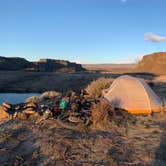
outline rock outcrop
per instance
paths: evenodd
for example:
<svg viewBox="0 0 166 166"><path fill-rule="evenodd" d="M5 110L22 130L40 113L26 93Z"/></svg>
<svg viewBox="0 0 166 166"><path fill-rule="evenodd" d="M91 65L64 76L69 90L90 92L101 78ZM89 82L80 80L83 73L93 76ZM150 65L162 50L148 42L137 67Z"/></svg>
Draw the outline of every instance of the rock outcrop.
<svg viewBox="0 0 166 166"><path fill-rule="evenodd" d="M0 70L23 70L29 67L32 67L33 65L33 63L26 60L27 59L16 57L8 57L10 58L4 57L0 57Z"/></svg>
<svg viewBox="0 0 166 166"><path fill-rule="evenodd" d="M72 63L68 61L62 60L46 59L40 59L39 61L34 63L35 65L34 70L38 71L55 72L55 71L62 72L68 72L81 71L85 70L80 64Z"/></svg>
<svg viewBox="0 0 166 166"><path fill-rule="evenodd" d="M149 54L144 56L141 61L140 61L136 67L135 71L140 72L148 73L157 74L166 74L166 52L156 52L158 53Z"/></svg>
<svg viewBox="0 0 166 166"><path fill-rule="evenodd" d="M79 64L78 64L63 60L47 59L40 59L39 61L35 62L30 62L23 58L19 58L19 57L14 58L0 57L0 70L6 70L10 71L17 70L34 71L47 72L71 72L84 71L85 69Z"/></svg>

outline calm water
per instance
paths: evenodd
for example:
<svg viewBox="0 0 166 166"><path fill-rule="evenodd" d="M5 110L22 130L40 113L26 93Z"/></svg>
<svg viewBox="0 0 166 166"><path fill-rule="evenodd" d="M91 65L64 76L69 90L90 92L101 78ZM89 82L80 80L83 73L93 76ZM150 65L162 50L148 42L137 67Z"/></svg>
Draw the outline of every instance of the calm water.
<svg viewBox="0 0 166 166"><path fill-rule="evenodd" d="M39 96L39 94L35 93L20 93L22 94L18 93L0 93L0 104L2 104L2 102L7 102L13 104L24 102L25 102L25 101L28 97L35 96Z"/></svg>

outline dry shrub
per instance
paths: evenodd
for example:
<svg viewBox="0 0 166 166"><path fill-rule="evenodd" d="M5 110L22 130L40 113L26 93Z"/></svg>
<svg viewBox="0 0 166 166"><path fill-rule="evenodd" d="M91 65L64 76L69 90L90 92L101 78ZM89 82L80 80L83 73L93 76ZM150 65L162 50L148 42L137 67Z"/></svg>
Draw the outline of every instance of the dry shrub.
<svg viewBox="0 0 166 166"><path fill-rule="evenodd" d="M92 125L93 127L91 128L96 128L101 130L105 130L109 131L113 129L116 129L116 127L122 127L122 126L126 128L128 124L132 124L135 123L136 120L135 117L130 114L126 111L121 109L116 109L111 106L106 100L102 99L100 102L94 105L93 104L92 111L92 120L91 118L93 125Z"/></svg>
<svg viewBox="0 0 166 166"><path fill-rule="evenodd" d="M107 101L103 100L100 101L100 102L94 105L93 104L92 113L92 118L93 128L96 128L102 130L108 130L106 129L109 125L110 126L112 125L109 123L111 123L108 119L108 114L109 116L108 112L112 109L110 105L109 105Z"/></svg>
<svg viewBox="0 0 166 166"><path fill-rule="evenodd" d="M98 79L93 81L87 86L85 90L86 90L89 95L90 98L99 98L101 96L103 88L104 89L109 88L111 84L113 81L113 80L114 79L110 78L101 77L99 78Z"/></svg>

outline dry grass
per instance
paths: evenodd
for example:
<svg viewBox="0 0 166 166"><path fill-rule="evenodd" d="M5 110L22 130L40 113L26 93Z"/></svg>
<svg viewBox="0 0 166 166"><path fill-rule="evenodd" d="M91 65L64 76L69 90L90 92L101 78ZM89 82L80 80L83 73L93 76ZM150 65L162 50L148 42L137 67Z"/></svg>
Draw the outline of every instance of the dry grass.
<svg viewBox="0 0 166 166"><path fill-rule="evenodd" d="M113 81L113 80L114 79L110 78L100 77L102 78L97 78L99 79L92 81L86 88L87 93L88 91L89 97L94 98L99 98L101 96L102 92L102 90L108 88L111 84Z"/></svg>
<svg viewBox="0 0 166 166"><path fill-rule="evenodd" d="M134 152L132 158L133 161L138 162L145 163L145 165L160 165L161 161L163 161L158 158L157 153L159 152L161 153L160 157L161 156L165 153L165 148L163 145L164 142L165 144L165 133L166 125L165 121L166 115L165 113L157 113L152 116L137 116L136 119L136 124L134 125L129 125L128 128L128 132L126 136L126 140L125 144L130 145L130 148L134 150ZM164 164L162 165L165 165L165 161Z"/></svg>
<svg viewBox="0 0 166 166"><path fill-rule="evenodd" d="M105 100L100 100L100 102L94 105L93 104L92 111L92 124L93 122L92 128L110 132L110 130L115 129L118 127L122 126L126 127L127 124L133 122L133 120L135 120L133 116L126 112L122 110L111 107L109 103Z"/></svg>

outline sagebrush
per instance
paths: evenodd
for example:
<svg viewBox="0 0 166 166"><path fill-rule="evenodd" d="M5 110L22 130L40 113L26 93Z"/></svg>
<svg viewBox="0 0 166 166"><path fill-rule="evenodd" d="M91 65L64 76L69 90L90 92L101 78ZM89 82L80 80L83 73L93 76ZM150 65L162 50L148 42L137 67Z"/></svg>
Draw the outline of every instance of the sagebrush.
<svg viewBox="0 0 166 166"><path fill-rule="evenodd" d="M102 77L98 78L99 79L93 81L86 87L86 91L89 95L89 97L94 98L95 98L95 99L100 97L102 93L102 90L110 87L111 83L113 82L113 78L109 78Z"/></svg>

